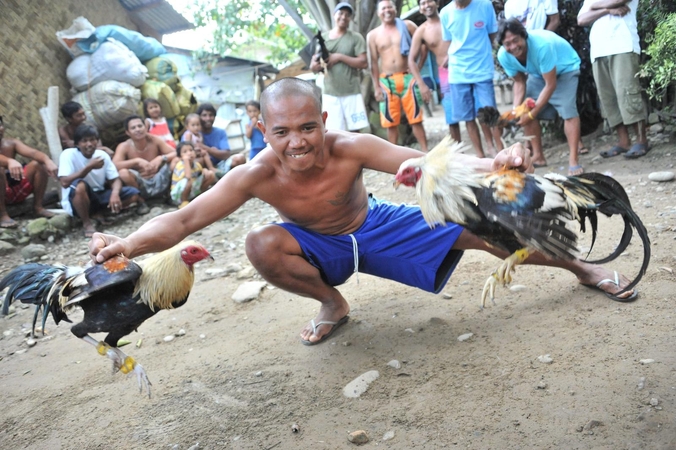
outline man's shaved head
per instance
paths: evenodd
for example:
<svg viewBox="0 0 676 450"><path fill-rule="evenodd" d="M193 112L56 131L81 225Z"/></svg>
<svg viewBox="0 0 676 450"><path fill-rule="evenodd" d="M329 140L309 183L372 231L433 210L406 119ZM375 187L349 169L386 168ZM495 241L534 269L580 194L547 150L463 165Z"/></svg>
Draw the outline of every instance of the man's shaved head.
<svg viewBox="0 0 676 450"><path fill-rule="evenodd" d="M300 97L305 96L313 99L317 107L317 111L321 114L322 110L321 91L316 85L310 82L302 80L298 78L289 77L278 80L272 83L265 88L261 94L260 99L260 110L264 123L267 110L267 106L282 98L295 97Z"/></svg>

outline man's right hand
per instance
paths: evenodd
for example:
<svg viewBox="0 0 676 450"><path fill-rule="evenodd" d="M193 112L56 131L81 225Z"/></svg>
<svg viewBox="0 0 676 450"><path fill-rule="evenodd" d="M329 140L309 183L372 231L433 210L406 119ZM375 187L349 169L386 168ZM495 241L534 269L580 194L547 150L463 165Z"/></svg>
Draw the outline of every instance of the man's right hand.
<svg viewBox="0 0 676 450"><path fill-rule="evenodd" d="M128 257L131 253L130 245L126 240L113 235L105 234L96 232L98 233L94 233L88 245L89 249L89 255L93 263L99 264L116 255L122 254Z"/></svg>
<svg viewBox="0 0 676 450"><path fill-rule="evenodd" d="M421 84L423 85L418 85L422 98L425 103L429 103L432 99L432 95L431 91L427 85L425 84Z"/></svg>
<svg viewBox="0 0 676 450"><path fill-rule="evenodd" d="M23 168L21 164L16 160L12 158L7 158L8 164L8 170L12 179L19 181L23 178Z"/></svg>
<svg viewBox="0 0 676 450"><path fill-rule="evenodd" d="M92 170L102 168L104 165L104 160L101 158L92 158L88 165Z"/></svg>
<svg viewBox="0 0 676 450"><path fill-rule="evenodd" d="M376 101L381 102L384 100L384 96L381 88L379 87L378 87L374 89L374 94Z"/></svg>

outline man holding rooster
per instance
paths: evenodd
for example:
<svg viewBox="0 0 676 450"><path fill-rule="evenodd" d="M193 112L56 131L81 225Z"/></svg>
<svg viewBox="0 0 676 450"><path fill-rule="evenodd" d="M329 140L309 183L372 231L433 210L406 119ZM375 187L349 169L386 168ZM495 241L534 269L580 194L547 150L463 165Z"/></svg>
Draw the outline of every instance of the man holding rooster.
<svg viewBox="0 0 676 450"><path fill-rule="evenodd" d="M373 135L325 130L326 112L322 113L321 94L313 84L294 78L286 78L270 84L261 95L260 103L264 121L257 123L273 151L261 154L247 164L234 168L214 187L197 198L183 209L156 217L126 238L96 233L89 244L91 259L100 263L119 253L132 257L169 248L192 233L228 216L250 199L258 198L275 207L283 222L261 226L248 234L246 242L247 256L258 271L268 282L290 292L315 299L322 304L319 313L300 333L301 341L308 346L322 342L339 326L347 321L350 305L336 288L356 270L437 292L443 288L464 250L481 249L504 259L507 253L494 249L466 230L455 224L431 229L425 224L418 207L394 205L369 198L363 179L364 168L395 174L403 161L423 155L420 151L394 145ZM613 271L577 260L569 261L548 260L537 253L527 258L527 263L564 268L575 274L581 283L594 286L608 293L618 293L629 281L621 275L615 284ZM532 171L528 152L518 144L499 153L494 160L459 155L463 162L482 173L506 166Z"/></svg>

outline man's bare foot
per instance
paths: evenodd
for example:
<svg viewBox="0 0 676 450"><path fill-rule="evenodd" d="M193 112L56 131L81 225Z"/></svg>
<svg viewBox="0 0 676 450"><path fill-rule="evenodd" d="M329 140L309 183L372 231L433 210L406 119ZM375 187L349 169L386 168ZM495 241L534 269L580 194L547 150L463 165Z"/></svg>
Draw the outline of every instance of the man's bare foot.
<svg viewBox="0 0 676 450"><path fill-rule="evenodd" d="M623 275L617 272L609 270L601 266L590 266L593 268L581 275L578 275L578 279L580 283L588 287L596 288L614 296L630 283L629 279ZM628 299L634 295L635 291L633 288L632 290L616 296L619 299Z"/></svg>
<svg viewBox="0 0 676 450"><path fill-rule="evenodd" d="M318 314L314 319L316 335L313 331L312 323L308 323L302 330L300 334L301 340L311 343L316 343L322 340L325 335L333 330L335 325L325 324L318 325L321 322L333 322L338 323L343 318L349 314L350 308L347 302L342 298L330 304L322 304L322 305Z"/></svg>
<svg viewBox="0 0 676 450"><path fill-rule="evenodd" d="M55 216L55 214L51 212L44 208L34 209L34 216L37 217L50 218Z"/></svg>
<svg viewBox="0 0 676 450"><path fill-rule="evenodd" d="M0 217L0 228L4 229L17 228L18 226L18 222L17 222L13 219L7 215L6 214L1 216Z"/></svg>

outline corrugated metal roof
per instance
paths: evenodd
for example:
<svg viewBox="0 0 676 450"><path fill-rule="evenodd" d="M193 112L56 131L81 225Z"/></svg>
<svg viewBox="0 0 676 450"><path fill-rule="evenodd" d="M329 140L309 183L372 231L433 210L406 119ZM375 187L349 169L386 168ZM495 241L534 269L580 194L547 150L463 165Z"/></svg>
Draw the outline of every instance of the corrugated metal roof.
<svg viewBox="0 0 676 450"><path fill-rule="evenodd" d="M194 28L193 24L180 14L168 3L164 0L119 0L120 4L129 12L131 16L143 22L147 25L161 34L168 34Z"/></svg>

